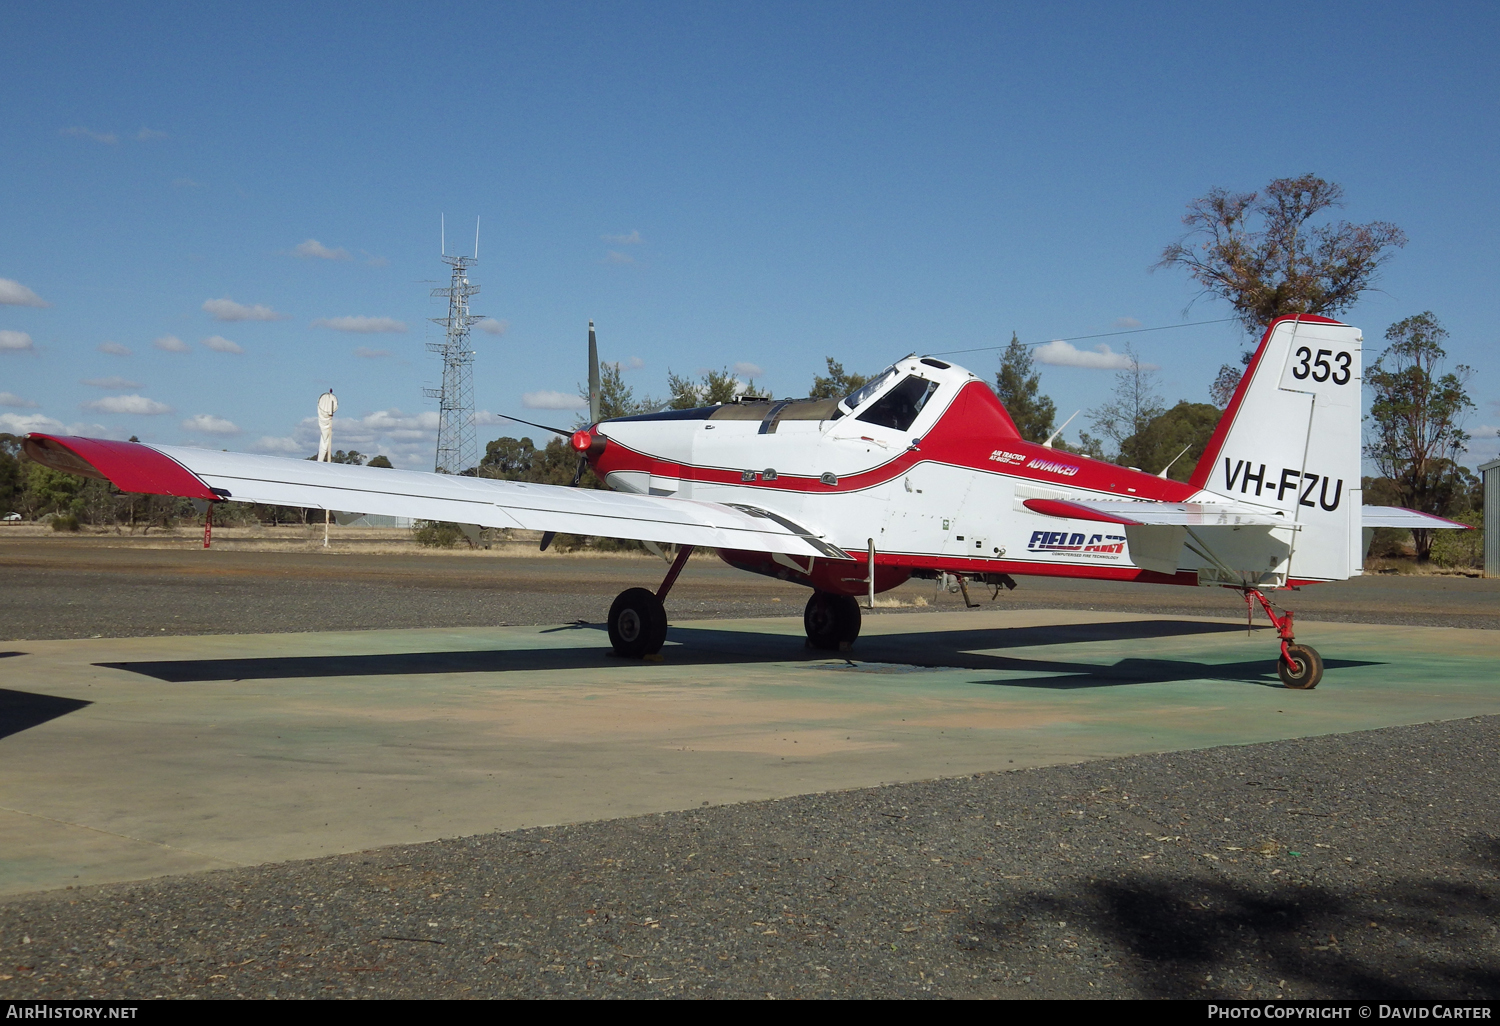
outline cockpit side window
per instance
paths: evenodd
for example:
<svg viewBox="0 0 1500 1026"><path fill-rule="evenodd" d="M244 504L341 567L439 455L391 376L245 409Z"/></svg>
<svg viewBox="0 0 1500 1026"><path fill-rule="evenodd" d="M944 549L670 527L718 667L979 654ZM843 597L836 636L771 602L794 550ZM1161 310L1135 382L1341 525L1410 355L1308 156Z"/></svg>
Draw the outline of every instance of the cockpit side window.
<svg viewBox="0 0 1500 1026"><path fill-rule="evenodd" d="M900 431L908 430L939 386L937 382L914 375L909 375L857 417L858 420Z"/></svg>

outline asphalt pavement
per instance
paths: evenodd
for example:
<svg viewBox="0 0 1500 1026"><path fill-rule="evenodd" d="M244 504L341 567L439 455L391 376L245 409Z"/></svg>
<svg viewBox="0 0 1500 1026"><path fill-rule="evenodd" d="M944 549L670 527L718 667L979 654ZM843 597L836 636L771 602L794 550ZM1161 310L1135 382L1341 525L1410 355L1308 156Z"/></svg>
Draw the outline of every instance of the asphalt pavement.
<svg viewBox="0 0 1500 1026"><path fill-rule="evenodd" d="M1500 717L1479 717L1361 732L932 780L384 848L305 861L15 896L0 901L0 998L245 996L406 997L943 997L1500 998L1500 814L1496 810ZM665 567L647 559L506 560L245 553L144 552L73 543L0 547L0 621L5 639L271 632L597 621L620 588L652 581ZM1495 629L1500 622L1500 581L1373 576L1288 597L1299 618ZM805 591L694 559L668 606L675 619L796 614ZM1025 581L998 603L1234 615L1223 592ZM915 583L896 594L912 608L958 608L958 598Z"/></svg>

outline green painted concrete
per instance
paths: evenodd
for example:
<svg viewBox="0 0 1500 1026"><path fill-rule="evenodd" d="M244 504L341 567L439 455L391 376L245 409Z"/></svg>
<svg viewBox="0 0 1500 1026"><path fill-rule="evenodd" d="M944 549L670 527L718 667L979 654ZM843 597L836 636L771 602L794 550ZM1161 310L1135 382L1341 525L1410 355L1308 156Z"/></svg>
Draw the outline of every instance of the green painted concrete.
<svg viewBox="0 0 1500 1026"><path fill-rule="evenodd" d="M0 894L314 856L429 839L967 773L1329 733L1500 712L1495 631L1300 623L1299 639L1320 648L1329 670L1315 692L1284 691L1274 677L1274 634L1215 619L1140 617L1087 611L985 611L871 616L850 661L806 652L796 619L700 622L675 628L660 663L614 659L600 628L511 628L16 642L0 663L0 818Z"/></svg>

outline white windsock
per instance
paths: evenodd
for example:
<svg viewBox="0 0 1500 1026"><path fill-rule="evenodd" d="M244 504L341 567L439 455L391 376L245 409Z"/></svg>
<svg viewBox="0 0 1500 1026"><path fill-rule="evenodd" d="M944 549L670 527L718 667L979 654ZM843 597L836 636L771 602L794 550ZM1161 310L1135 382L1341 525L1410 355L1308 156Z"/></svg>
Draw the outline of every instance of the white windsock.
<svg viewBox="0 0 1500 1026"><path fill-rule="evenodd" d="M333 417L338 408L338 404L331 388L327 393L320 396L318 403L318 421L320 433L318 460L326 462L331 461Z"/></svg>

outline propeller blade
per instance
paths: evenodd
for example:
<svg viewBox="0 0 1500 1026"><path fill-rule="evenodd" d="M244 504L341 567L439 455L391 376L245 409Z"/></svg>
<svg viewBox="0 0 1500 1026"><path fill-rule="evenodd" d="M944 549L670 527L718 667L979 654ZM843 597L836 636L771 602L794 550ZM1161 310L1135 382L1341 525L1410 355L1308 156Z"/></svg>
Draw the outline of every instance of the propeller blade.
<svg viewBox="0 0 1500 1026"><path fill-rule="evenodd" d="M536 423L524 420L505 414L494 414L500 417L530 426L546 430L565 437L571 437L575 431L569 429L564 429Z"/></svg>
<svg viewBox="0 0 1500 1026"><path fill-rule="evenodd" d="M588 337L589 380L589 409L590 425L597 424L601 418L601 395L600 374L594 322L590 321Z"/></svg>

